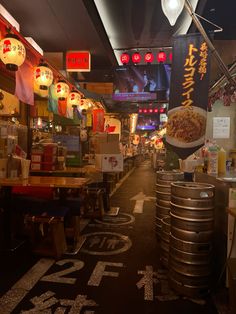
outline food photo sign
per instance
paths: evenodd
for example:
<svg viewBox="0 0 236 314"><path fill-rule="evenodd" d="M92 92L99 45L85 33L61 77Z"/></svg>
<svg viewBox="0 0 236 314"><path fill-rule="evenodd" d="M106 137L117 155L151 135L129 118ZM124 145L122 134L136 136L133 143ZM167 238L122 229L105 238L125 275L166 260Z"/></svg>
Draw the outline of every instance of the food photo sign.
<svg viewBox="0 0 236 314"><path fill-rule="evenodd" d="M175 37L173 45L173 56L169 105L166 141L178 155L182 159L186 158L198 149L204 144L205 136L207 113L209 78L209 50L207 45L201 34L190 34Z"/></svg>

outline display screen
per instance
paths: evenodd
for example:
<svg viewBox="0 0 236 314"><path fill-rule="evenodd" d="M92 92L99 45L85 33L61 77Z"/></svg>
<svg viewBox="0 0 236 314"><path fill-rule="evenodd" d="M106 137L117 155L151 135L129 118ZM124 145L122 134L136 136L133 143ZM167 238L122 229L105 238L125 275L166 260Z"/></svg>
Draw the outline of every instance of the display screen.
<svg viewBox="0 0 236 314"><path fill-rule="evenodd" d="M163 101L168 100L169 94L171 68L170 64L161 64L139 65L121 66L115 69L114 74L114 83L113 100L118 101L146 101L159 100Z"/></svg>
<svg viewBox="0 0 236 314"><path fill-rule="evenodd" d="M157 130L159 125L159 117L160 116L156 115L151 116L153 115L147 116L139 115L137 125L136 130L151 131Z"/></svg>

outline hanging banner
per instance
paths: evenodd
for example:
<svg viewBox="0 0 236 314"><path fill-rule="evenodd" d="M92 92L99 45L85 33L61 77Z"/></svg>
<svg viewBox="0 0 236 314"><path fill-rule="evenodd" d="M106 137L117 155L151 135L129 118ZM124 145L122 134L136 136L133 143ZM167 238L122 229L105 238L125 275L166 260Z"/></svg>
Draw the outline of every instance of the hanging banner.
<svg viewBox="0 0 236 314"><path fill-rule="evenodd" d="M102 109L96 109L94 110L93 111L93 132L103 132L104 130L104 110Z"/></svg>
<svg viewBox="0 0 236 314"><path fill-rule="evenodd" d="M209 49L203 37L199 34L180 35L174 39L173 48L173 56L170 93L166 141L179 156L180 158L185 159L203 145L204 141L206 126L209 80Z"/></svg>
<svg viewBox="0 0 236 314"><path fill-rule="evenodd" d="M58 114L58 102L55 92L55 85L53 84L49 87L49 91L48 106L48 110L56 114Z"/></svg>
<svg viewBox="0 0 236 314"><path fill-rule="evenodd" d="M15 76L16 80L15 89L15 96L21 101L26 104L32 105L33 107L34 103L34 99L33 82L33 67L31 63L27 60L25 60L25 62L20 66L16 72Z"/></svg>

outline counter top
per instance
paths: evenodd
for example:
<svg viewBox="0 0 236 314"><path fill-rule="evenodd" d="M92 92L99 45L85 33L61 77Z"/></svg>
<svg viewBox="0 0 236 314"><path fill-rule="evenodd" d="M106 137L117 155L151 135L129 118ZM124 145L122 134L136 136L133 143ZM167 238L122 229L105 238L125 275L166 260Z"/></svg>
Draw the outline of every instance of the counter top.
<svg viewBox="0 0 236 314"><path fill-rule="evenodd" d="M236 171L230 171L225 174L210 174L198 172L195 172L194 174L197 179L197 181L202 178L206 179L207 178L211 178L211 180L217 180L218 182L222 182L227 184L231 184L235 185L236 181Z"/></svg>

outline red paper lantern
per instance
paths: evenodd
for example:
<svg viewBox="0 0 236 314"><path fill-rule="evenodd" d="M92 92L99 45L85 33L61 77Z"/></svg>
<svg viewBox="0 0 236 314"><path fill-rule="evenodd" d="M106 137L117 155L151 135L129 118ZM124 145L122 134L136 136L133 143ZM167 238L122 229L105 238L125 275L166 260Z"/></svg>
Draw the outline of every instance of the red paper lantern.
<svg viewBox="0 0 236 314"><path fill-rule="evenodd" d="M139 109L139 113L142 113L144 111L141 109Z"/></svg>
<svg viewBox="0 0 236 314"><path fill-rule="evenodd" d="M152 113L153 111L153 109L149 109L149 113Z"/></svg>
<svg viewBox="0 0 236 314"><path fill-rule="evenodd" d="M157 61L160 62L165 62L166 60L166 53L164 51L160 51L157 55Z"/></svg>
<svg viewBox="0 0 236 314"><path fill-rule="evenodd" d="M132 56L132 59L133 63L137 64L141 62L141 56L139 52L135 52Z"/></svg>
<svg viewBox="0 0 236 314"><path fill-rule="evenodd" d="M154 60L154 56L151 52L147 52L144 57L145 62L150 63L152 63Z"/></svg>
<svg viewBox="0 0 236 314"><path fill-rule="evenodd" d="M158 109L154 109L154 113L158 113Z"/></svg>
<svg viewBox="0 0 236 314"><path fill-rule="evenodd" d="M129 63L130 57L128 53L122 53L121 57L120 55L120 60L123 65L124 63L124 65Z"/></svg>

